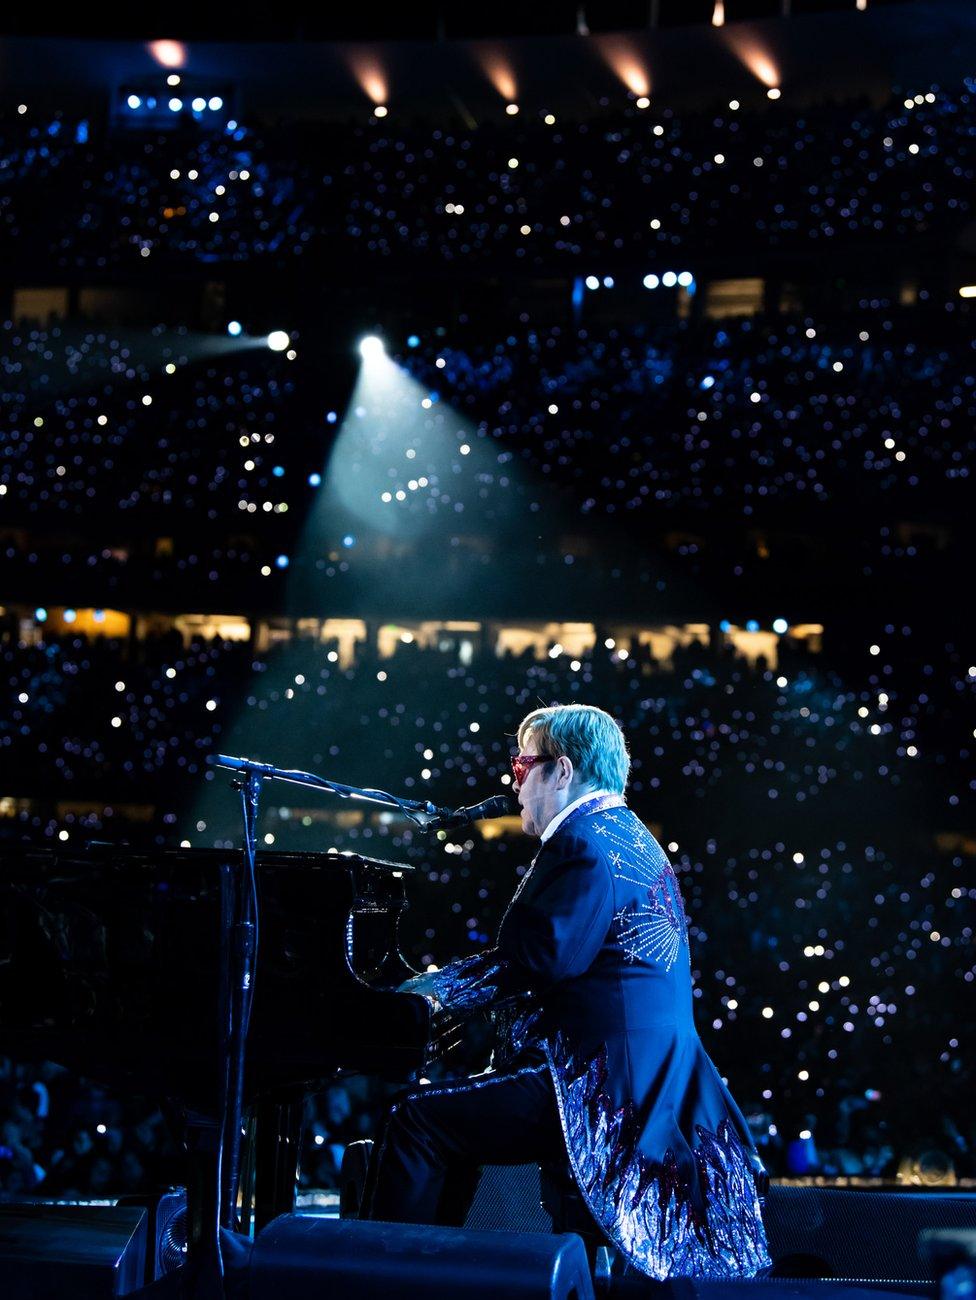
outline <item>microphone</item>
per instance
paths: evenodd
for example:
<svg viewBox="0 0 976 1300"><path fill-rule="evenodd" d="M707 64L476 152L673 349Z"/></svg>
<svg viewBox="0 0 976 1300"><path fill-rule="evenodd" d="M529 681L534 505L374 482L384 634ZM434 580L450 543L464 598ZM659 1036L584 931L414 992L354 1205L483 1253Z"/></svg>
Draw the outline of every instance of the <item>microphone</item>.
<svg viewBox="0 0 976 1300"><path fill-rule="evenodd" d="M453 829L465 826L475 821L508 815L511 811L510 799L504 795L496 795L474 805L460 808L453 811L441 810L431 818L427 825L430 829Z"/></svg>

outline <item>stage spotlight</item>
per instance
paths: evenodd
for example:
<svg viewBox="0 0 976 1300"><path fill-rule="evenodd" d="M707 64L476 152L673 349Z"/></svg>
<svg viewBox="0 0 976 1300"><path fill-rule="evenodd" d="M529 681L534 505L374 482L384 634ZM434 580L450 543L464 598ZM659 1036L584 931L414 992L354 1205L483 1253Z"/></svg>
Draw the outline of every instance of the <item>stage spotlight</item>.
<svg viewBox="0 0 976 1300"><path fill-rule="evenodd" d="M266 341L270 350L277 352L285 351L289 347L290 341L289 335L284 330L275 330L268 334Z"/></svg>
<svg viewBox="0 0 976 1300"><path fill-rule="evenodd" d="M374 335L368 335L361 340L359 346L360 353L364 360L375 360L385 355L385 348L382 339Z"/></svg>
<svg viewBox="0 0 976 1300"><path fill-rule="evenodd" d="M374 107L374 116L381 119L386 117L388 114L388 110L387 105L379 104Z"/></svg>

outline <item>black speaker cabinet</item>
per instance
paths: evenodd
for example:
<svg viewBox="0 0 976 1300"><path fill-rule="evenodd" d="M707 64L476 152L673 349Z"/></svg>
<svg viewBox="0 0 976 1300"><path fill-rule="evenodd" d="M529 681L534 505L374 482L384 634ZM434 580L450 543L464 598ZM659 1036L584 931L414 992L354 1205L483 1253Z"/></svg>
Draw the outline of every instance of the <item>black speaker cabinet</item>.
<svg viewBox="0 0 976 1300"><path fill-rule="evenodd" d="M5 1300L101 1300L128 1294L143 1285L147 1238L145 1209L139 1207L69 1205L36 1202L0 1205L0 1292Z"/></svg>
<svg viewBox="0 0 976 1300"><path fill-rule="evenodd" d="M931 1265L919 1256L919 1237L924 1230L976 1228L976 1194L964 1192L927 1192L787 1186L772 1183L767 1196L765 1218L775 1277L833 1278L870 1281L923 1282L934 1280Z"/></svg>
<svg viewBox="0 0 976 1300"><path fill-rule="evenodd" d="M499 1232L477 1232L464 1229L395 1224L287 1214L271 1222L256 1238L249 1266L249 1300L387 1300L539 1300L593 1300L593 1290L584 1245L578 1236Z"/></svg>

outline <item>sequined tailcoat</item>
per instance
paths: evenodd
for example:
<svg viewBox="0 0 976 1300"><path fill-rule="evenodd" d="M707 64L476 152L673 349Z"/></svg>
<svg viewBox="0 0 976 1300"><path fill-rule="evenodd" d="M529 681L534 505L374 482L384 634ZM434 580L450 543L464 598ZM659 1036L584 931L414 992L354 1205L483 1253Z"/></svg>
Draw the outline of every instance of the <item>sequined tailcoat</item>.
<svg viewBox="0 0 976 1300"><path fill-rule="evenodd" d="M534 990L527 1013L509 1018L509 1066L542 1050L551 1072L572 1173L595 1220L635 1266L652 1277L687 1276L717 1278L753 1276L770 1263L757 1193L756 1172L761 1169L746 1123L703 1046L695 1029L687 925L676 876L660 844L621 799L607 796L578 808L541 848L502 920L495 949L441 971L440 996L453 1005L502 1002L520 987Z"/></svg>

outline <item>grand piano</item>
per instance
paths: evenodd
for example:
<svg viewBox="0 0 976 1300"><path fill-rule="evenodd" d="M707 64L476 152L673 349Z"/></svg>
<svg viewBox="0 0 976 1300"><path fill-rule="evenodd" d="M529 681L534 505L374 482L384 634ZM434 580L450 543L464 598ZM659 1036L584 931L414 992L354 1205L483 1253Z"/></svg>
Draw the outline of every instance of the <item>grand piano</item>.
<svg viewBox="0 0 976 1300"><path fill-rule="evenodd" d="M180 1120L187 1149L188 1251L191 1258L219 1249L220 1136L229 1051L227 983L235 910L246 874L240 851L196 849L147 853L95 844L82 849L0 846L0 1050L21 1059L51 1059L101 1083L160 1099ZM233 1191L238 1228L249 1226L252 1194L256 1228L293 1207L302 1102L306 1094L341 1072L367 1072L404 1081L425 1067L436 1032L426 1000L396 987L414 973L400 954L397 937L411 867L345 853L261 852L255 858L259 932L243 1078L243 1107L252 1144L245 1148L241 1198Z"/></svg>

